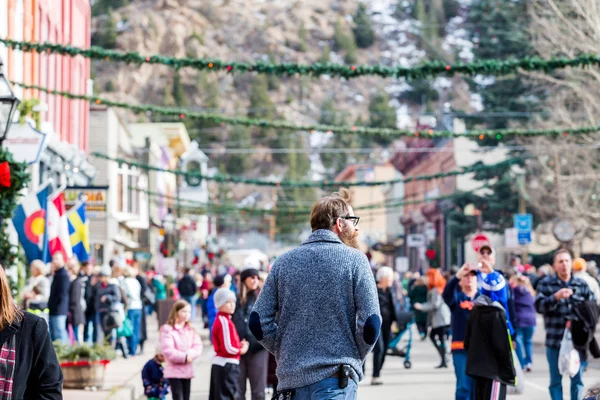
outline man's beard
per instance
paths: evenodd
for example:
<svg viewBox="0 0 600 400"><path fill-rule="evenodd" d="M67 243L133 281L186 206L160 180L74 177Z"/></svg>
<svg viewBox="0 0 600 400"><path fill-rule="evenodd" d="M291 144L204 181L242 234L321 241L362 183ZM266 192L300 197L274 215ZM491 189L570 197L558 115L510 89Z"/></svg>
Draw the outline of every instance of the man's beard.
<svg viewBox="0 0 600 400"><path fill-rule="evenodd" d="M351 232L350 229L345 229L340 232L339 237L342 242L348 246L352 247L356 249L359 249L358 239L357 241L358 232L354 231L355 232Z"/></svg>

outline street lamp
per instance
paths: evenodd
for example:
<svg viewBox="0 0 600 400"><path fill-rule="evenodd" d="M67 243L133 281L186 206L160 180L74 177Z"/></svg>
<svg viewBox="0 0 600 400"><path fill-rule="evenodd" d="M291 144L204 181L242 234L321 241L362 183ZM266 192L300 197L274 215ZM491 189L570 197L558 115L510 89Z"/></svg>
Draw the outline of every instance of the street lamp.
<svg viewBox="0 0 600 400"><path fill-rule="evenodd" d="M12 90L8 80L3 71L3 62L0 57L0 136L0 148L8 133L15 113L20 102L20 100L15 95Z"/></svg>

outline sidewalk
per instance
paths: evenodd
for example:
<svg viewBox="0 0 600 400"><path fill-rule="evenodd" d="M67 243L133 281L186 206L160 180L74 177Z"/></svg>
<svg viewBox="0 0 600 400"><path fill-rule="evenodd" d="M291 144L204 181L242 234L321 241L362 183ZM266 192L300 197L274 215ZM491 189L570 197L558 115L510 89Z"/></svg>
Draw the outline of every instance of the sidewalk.
<svg viewBox="0 0 600 400"><path fill-rule="evenodd" d="M147 329L148 339L145 343L144 354L124 359L120 352L117 359L109 364L105 372L105 386L97 391L73 390L64 390L63 395L65 400L105 400L109 399L114 400L135 400L143 397L143 386L141 380L141 372L147 361L154 357L159 335L156 314L147 319ZM204 343L205 349L205 354L210 352L211 347L208 338L208 331L201 328L199 323L194 326L200 333Z"/></svg>

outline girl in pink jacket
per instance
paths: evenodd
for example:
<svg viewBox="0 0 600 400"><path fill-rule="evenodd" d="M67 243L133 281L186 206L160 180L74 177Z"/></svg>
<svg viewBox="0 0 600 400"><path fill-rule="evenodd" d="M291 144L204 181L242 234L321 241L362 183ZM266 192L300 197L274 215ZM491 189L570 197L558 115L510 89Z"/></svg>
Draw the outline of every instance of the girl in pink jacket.
<svg viewBox="0 0 600 400"><path fill-rule="evenodd" d="M174 304L169 316L167 323L161 327L160 334L160 343L165 359L164 377L168 379L171 389L173 400L190 400L191 380L194 376L193 367L193 361L201 355L202 351L202 343L198 334L189 322L191 317L191 307L185 300L179 300Z"/></svg>

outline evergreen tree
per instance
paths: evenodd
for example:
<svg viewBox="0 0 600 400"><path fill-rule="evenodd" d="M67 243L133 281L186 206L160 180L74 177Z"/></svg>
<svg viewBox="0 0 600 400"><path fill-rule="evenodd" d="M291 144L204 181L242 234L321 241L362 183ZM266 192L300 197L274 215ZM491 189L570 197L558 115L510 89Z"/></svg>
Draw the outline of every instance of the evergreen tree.
<svg viewBox="0 0 600 400"><path fill-rule="evenodd" d="M227 156L226 171L227 173L233 175L241 175L247 172L252 166L252 159L250 154L239 154L231 154ZM242 126L234 126L229 139L237 144L233 147L246 148L251 148L251 134L249 128Z"/></svg>
<svg viewBox="0 0 600 400"><path fill-rule="evenodd" d="M347 46L345 50L344 60L346 64L353 64L357 62L357 48L356 43L353 36L352 36L348 39L347 44Z"/></svg>
<svg viewBox="0 0 600 400"><path fill-rule="evenodd" d="M299 41L297 50L300 52L306 52L307 50L307 32L305 28L304 23L301 23L298 32L298 37Z"/></svg>
<svg viewBox="0 0 600 400"><path fill-rule="evenodd" d="M92 16L96 16L101 15L107 13L111 9L118 9L125 6L129 4L129 0L97 0L92 7Z"/></svg>
<svg viewBox="0 0 600 400"><path fill-rule="evenodd" d="M384 92L380 93L371 98L369 105L369 109L370 117L369 126L376 128L396 128L396 110L388 105L389 101L388 95Z"/></svg>
<svg viewBox="0 0 600 400"><path fill-rule="evenodd" d="M112 49L116 48L117 40L117 36L116 27L113 16L111 7L107 11L106 23L101 30L94 39L94 44L107 49Z"/></svg>
<svg viewBox="0 0 600 400"><path fill-rule="evenodd" d="M322 53L318 61L320 63L330 63L331 61L331 54L330 56L331 50L328 44L323 47Z"/></svg>
<svg viewBox="0 0 600 400"><path fill-rule="evenodd" d="M248 117L252 118L269 119L274 119L275 115L275 108L268 92L268 81L264 74L260 74L255 76L252 82L250 97L250 109L248 112Z"/></svg>
<svg viewBox="0 0 600 400"><path fill-rule="evenodd" d="M375 33L373 29L369 15L367 14L366 7L363 3L360 3L357 11L354 17L354 21L355 25L353 29L353 32L356 44L360 48L367 48L371 46L375 41Z"/></svg>
<svg viewBox="0 0 600 400"><path fill-rule="evenodd" d="M347 46L348 39L344 31L342 20L338 19L336 22L334 29L334 50L339 51L344 50Z"/></svg>
<svg viewBox="0 0 600 400"><path fill-rule="evenodd" d="M188 101L185 93L185 89L181 79L180 71L176 71L174 75L172 93L175 104L179 107L188 107Z"/></svg>

